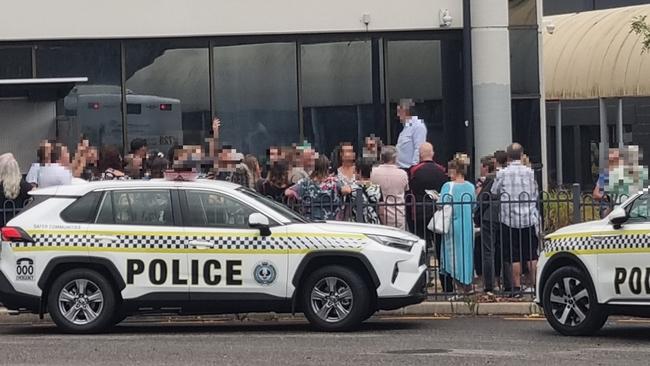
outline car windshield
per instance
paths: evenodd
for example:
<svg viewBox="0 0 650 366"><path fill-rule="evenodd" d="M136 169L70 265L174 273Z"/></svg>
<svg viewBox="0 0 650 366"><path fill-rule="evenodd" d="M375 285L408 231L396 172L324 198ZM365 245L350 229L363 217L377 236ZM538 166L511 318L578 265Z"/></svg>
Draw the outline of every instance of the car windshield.
<svg viewBox="0 0 650 366"><path fill-rule="evenodd" d="M262 202L266 205L270 207L284 216L294 223L307 223L311 221L302 216L294 211L290 209L286 206L270 198L260 194L248 188L242 187L237 190L257 200Z"/></svg>

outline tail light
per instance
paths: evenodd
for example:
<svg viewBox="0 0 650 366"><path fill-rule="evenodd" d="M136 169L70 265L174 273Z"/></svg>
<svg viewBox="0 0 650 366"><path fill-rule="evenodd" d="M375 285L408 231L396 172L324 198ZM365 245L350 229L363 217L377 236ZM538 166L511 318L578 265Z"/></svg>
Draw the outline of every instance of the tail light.
<svg viewBox="0 0 650 366"><path fill-rule="evenodd" d="M18 227L2 227L0 230L1 236L3 241L14 242L34 242L34 240L22 229Z"/></svg>

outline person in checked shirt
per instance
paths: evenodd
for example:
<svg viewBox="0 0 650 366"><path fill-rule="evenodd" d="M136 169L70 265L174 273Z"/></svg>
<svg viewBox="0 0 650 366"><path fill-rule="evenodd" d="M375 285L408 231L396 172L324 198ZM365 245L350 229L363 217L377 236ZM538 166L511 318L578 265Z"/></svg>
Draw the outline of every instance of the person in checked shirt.
<svg viewBox="0 0 650 366"><path fill-rule="evenodd" d="M418 164L420 155L419 150L420 146L426 142L427 133L427 129L423 121L416 116L411 116L411 109L414 105L413 99L402 99L397 107L397 114L401 122L404 126L399 135L396 146L397 152L397 165L402 169L407 170L414 165Z"/></svg>
<svg viewBox="0 0 650 366"><path fill-rule="evenodd" d="M491 189L491 193L498 196L500 200L500 207L499 218L501 223L502 249L504 265L512 264L513 293L521 294L522 265L527 265L528 273L532 275L536 273L536 267L538 256L538 244L537 231L539 216L536 204L538 197L538 189L533 170L522 163L523 147L516 142L507 147L508 166L497 172L494 184Z"/></svg>

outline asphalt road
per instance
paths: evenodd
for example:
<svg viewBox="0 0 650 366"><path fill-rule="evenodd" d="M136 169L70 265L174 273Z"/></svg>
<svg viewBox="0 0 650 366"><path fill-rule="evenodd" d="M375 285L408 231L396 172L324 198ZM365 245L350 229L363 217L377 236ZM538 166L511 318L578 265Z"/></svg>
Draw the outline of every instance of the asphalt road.
<svg viewBox="0 0 650 366"><path fill-rule="evenodd" d="M448 319L423 317L419 318L387 318L370 320L359 332L334 334L312 332L303 321L200 322L165 324L151 322L135 323L131 322L118 326L109 334L86 336L62 335L51 325L0 325L0 364L22 364L75 365L90 364L113 365L150 364L163 365L190 364L247 365L422 365L615 365L647 365L650 358L650 322L620 319L610 321L597 338L567 338L555 334L543 320L473 317Z"/></svg>

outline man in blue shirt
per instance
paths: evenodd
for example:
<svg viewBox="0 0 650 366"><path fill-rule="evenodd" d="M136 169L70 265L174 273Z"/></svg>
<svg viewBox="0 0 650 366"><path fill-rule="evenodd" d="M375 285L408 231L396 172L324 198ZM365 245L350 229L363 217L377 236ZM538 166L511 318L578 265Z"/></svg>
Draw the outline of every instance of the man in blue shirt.
<svg viewBox="0 0 650 366"><path fill-rule="evenodd" d="M397 152L397 163L400 168L404 169L408 169L412 166L416 165L419 161L419 148L426 141L427 131L424 121L415 116L411 116L411 109L414 105L412 99L401 99L397 109L397 114L401 122L404 126L399 135L396 146Z"/></svg>

